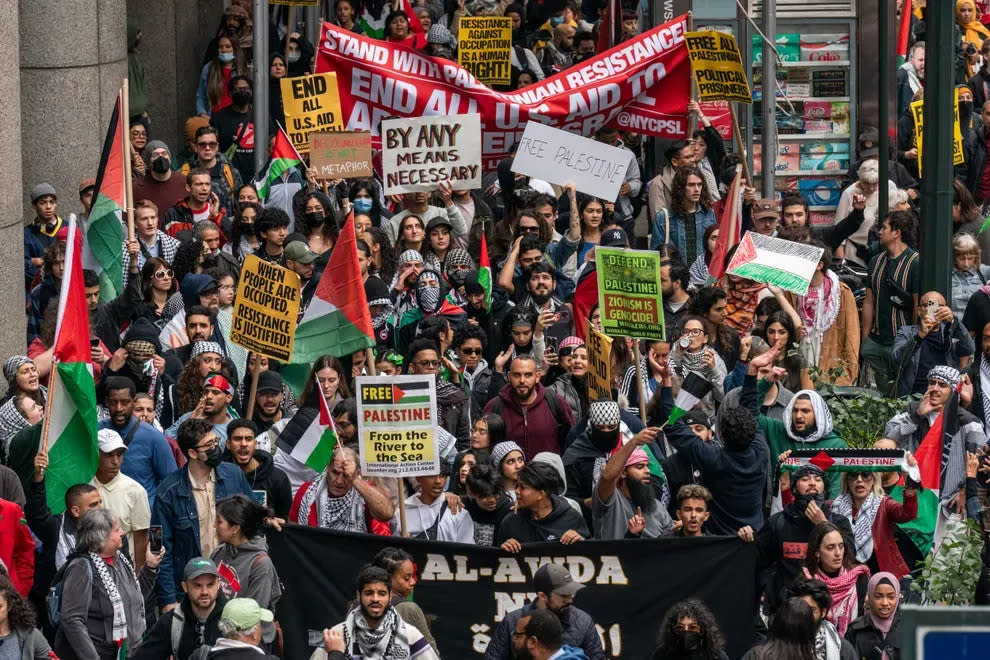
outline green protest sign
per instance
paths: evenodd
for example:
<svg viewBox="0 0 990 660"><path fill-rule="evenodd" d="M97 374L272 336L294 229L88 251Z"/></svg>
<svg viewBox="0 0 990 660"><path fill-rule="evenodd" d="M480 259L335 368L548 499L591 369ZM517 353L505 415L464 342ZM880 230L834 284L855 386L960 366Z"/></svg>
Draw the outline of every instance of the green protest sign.
<svg viewBox="0 0 990 660"><path fill-rule="evenodd" d="M608 336L626 336L638 339L659 340L664 339L664 324L660 278L660 257L659 252L597 247L595 253L602 327Z"/></svg>

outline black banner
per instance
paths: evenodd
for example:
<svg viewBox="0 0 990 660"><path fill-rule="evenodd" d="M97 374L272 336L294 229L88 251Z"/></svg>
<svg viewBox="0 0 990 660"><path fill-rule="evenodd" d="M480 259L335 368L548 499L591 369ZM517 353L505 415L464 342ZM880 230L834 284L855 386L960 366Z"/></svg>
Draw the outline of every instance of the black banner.
<svg viewBox="0 0 990 660"><path fill-rule="evenodd" d="M498 621L536 595L531 591L532 575L542 564L552 561L566 566L575 580L585 585L573 602L595 619L608 658L648 659L655 646L662 617L670 606L685 598L700 598L714 613L728 644L729 658L739 659L752 644L756 607L754 588L756 548L733 537L670 538L653 540L589 541L567 546L554 542L527 546L516 556L488 547L341 533L290 525L281 533L269 533L270 553L286 590L278 605L278 619L285 634L285 658L309 657L308 631L318 631L344 620L347 604L355 599L355 575L382 548L389 545L405 548L415 559L420 577L413 598L433 621L432 628L443 658L458 659L481 658Z"/></svg>

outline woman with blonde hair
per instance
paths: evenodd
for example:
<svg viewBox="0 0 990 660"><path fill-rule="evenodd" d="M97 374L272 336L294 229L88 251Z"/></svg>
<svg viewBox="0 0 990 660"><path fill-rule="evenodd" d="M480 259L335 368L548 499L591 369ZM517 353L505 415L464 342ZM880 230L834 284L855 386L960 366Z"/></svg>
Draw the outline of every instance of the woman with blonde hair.
<svg viewBox="0 0 990 660"><path fill-rule="evenodd" d="M953 240L953 262L951 296L950 306L958 321L962 323L967 304L970 298L990 281L990 268L981 264L981 249L976 239L970 233L958 233Z"/></svg>

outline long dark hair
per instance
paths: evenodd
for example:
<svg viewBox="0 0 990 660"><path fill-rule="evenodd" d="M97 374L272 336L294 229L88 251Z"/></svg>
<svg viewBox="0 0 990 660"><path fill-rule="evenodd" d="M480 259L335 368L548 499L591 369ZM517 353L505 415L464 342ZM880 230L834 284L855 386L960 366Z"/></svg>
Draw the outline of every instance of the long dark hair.
<svg viewBox="0 0 990 660"><path fill-rule="evenodd" d="M677 169L671 185L670 210L674 215L686 215L687 211L685 202L686 188L688 177L693 176L700 178L702 185L701 197L698 202L699 209L710 210L712 206L711 194L708 188L706 179L700 169L694 166L685 166Z"/></svg>
<svg viewBox="0 0 990 660"><path fill-rule="evenodd" d="M707 227L704 231L703 237L704 259L706 266L710 266L713 253L708 246L710 237L714 232L719 230L719 224L715 224Z"/></svg>
<svg viewBox="0 0 990 660"><path fill-rule="evenodd" d="M394 547L385 547L372 559L371 565L379 568L385 571L389 576L390 582L403 563L407 562L416 563L411 554L402 549Z"/></svg>
<svg viewBox="0 0 990 660"><path fill-rule="evenodd" d="M158 257L150 257L145 263L141 271L141 278L142 295L144 302L151 302L152 290L152 284L155 274L159 269L172 270L173 274L172 282L168 292L169 296L176 291L178 287L178 281L175 275L174 268L168 264L165 260Z"/></svg>
<svg viewBox="0 0 990 660"><path fill-rule="evenodd" d="M372 203L371 209L365 214L372 218L373 226L378 227L381 225L382 210L378 197L378 193L375 184L366 179L353 182L348 191L348 198L352 204L357 193L363 190L371 197ZM357 11L358 5L355 0L342 0L351 3Z"/></svg>
<svg viewBox="0 0 990 660"><path fill-rule="evenodd" d="M701 639L698 647L693 653L692 658L716 660L721 657L721 650L725 644L725 640L712 613L702 601L695 599L687 599L674 604L665 614L659 633L658 646L661 651L672 652L678 648L676 627L681 619L688 618L695 620L701 629Z"/></svg>
<svg viewBox="0 0 990 660"><path fill-rule="evenodd" d="M776 323L780 324L788 332L788 339L782 352L778 353L777 361L788 370L788 374L799 374L802 368L801 358L797 355L798 345L798 336L792 320L789 314L783 311L775 311L768 316L764 325L764 339L768 345L773 346L767 335L771 324Z"/></svg>
<svg viewBox="0 0 990 660"><path fill-rule="evenodd" d="M252 499L242 494L236 494L221 500L217 505L217 513L225 519L230 525L238 525L243 536L247 539L252 539L260 533L265 520L271 515L270 509L259 504Z"/></svg>
<svg viewBox="0 0 990 660"><path fill-rule="evenodd" d="M804 565L813 577L821 568L818 558L818 553L825 537L832 532L837 532L842 536L844 545L843 566L846 569L851 569L855 565L854 558L854 549L847 544L839 529L833 524L829 522L822 522L815 526L809 535Z"/></svg>
<svg viewBox="0 0 990 660"><path fill-rule="evenodd" d="M11 631L21 631L33 629L36 625L36 617L33 608L23 599L14 586L7 575L0 574L0 598L6 601L8 621Z"/></svg>
<svg viewBox="0 0 990 660"><path fill-rule="evenodd" d="M337 372L339 380L338 391L343 398L349 398L351 394L348 382L350 371L345 371L344 367L339 359L330 355L323 355L314 362L300 399L304 406L319 408L319 400L315 397L322 396L322 390L316 385L317 373L324 368L330 368Z"/></svg>
<svg viewBox="0 0 990 660"><path fill-rule="evenodd" d="M240 219L241 219L243 210L251 208L255 211L254 223L256 222L263 209L262 205L254 202L246 202L238 205L237 217L232 224L231 237L230 242L232 255L239 260L241 259L241 245L242 231ZM261 239L255 234L256 237L260 244Z"/></svg>
<svg viewBox="0 0 990 660"><path fill-rule="evenodd" d="M788 598L778 609L770 623L768 641L756 651L760 660L814 660L816 656L814 650L814 646L817 627L811 607L801 598Z"/></svg>
<svg viewBox="0 0 990 660"><path fill-rule="evenodd" d="M390 283L395 273L396 256L392 248L391 242L386 231L380 227L371 227L367 233L373 242L378 245L382 263L379 273L380 278L386 283ZM370 243L368 248L374 248Z"/></svg>
<svg viewBox="0 0 990 660"><path fill-rule="evenodd" d="M407 247L403 234L406 227L407 220L414 219L420 223L423 228L423 237L420 245L417 249L422 256L429 247L429 240L426 231L426 224L420 215L414 214L409 214L400 220L397 230L397 237L393 249L393 254L396 259L403 252L411 248Z"/></svg>

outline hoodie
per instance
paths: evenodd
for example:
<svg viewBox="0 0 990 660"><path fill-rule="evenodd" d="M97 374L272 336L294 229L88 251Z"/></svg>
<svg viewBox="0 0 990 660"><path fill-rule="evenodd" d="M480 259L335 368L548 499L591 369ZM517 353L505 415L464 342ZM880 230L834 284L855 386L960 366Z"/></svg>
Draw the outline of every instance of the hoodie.
<svg viewBox="0 0 990 660"><path fill-rule="evenodd" d="M506 438L514 439L523 450L526 456L533 456L543 451L547 451L560 454L563 446L562 442L575 423L569 408L556 394L549 393L542 384L536 383L536 396L533 402L524 408L516 399L511 385L504 385L497 396L485 406L484 414L493 412L502 416L506 426ZM556 397L556 417L547 400L548 396Z"/></svg>
<svg viewBox="0 0 990 660"><path fill-rule="evenodd" d="M571 605L562 621L562 640L564 644L558 653L550 657L555 660L559 658L595 660L606 660L601 640L597 633L594 622L589 614L575 605ZM516 625L520 619L535 607L532 602L519 609L508 613L495 629L485 653L485 660L509 660L512 656L512 641Z"/></svg>
<svg viewBox="0 0 990 660"><path fill-rule="evenodd" d="M259 464L255 470L245 472L245 476L253 491L264 491L267 496L267 504L274 512L277 517L286 518L292 501L292 492L288 476L279 468L275 466L273 457L270 453L260 450L256 450L253 457ZM230 453L225 451L224 460L233 462Z"/></svg>
<svg viewBox="0 0 990 660"><path fill-rule="evenodd" d="M462 501L474 524L474 541L477 546L494 546L497 529L504 518L511 513L513 502L507 495L501 494L492 512L480 506L474 498L462 497Z"/></svg>
<svg viewBox="0 0 990 660"><path fill-rule="evenodd" d="M549 515L539 520L533 520L531 511L522 509L505 517L497 529L496 545L500 545L510 538L517 540L520 544L556 541L568 530L574 530L585 538L589 538L590 534L582 515L574 510L564 498L556 495L551 495L553 507Z"/></svg>
<svg viewBox="0 0 990 660"><path fill-rule="evenodd" d="M253 598L261 607L274 610L275 606L282 594L280 583L274 566L267 552L267 545L263 536L259 535L239 546L223 543L214 550L211 557L219 569L221 589L227 598Z"/></svg>

